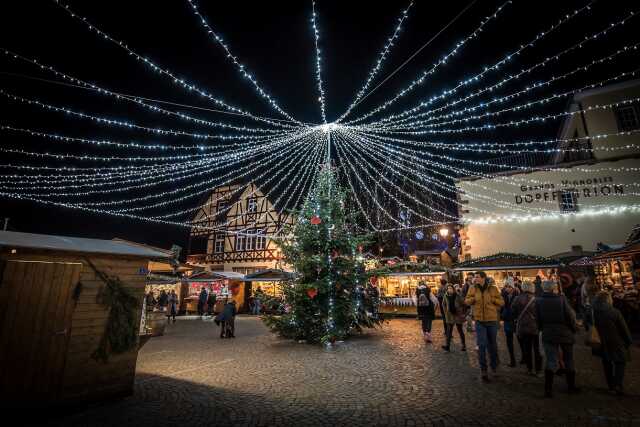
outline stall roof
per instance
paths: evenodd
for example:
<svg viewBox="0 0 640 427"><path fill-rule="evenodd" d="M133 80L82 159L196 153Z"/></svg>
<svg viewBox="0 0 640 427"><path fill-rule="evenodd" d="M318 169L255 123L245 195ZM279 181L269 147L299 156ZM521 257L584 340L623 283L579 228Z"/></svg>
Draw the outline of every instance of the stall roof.
<svg viewBox="0 0 640 427"><path fill-rule="evenodd" d="M600 260L620 257L623 256L628 256L636 253L640 253L640 241L633 243L624 246L620 248L605 252L597 255L592 258L595 260Z"/></svg>
<svg viewBox="0 0 640 427"><path fill-rule="evenodd" d="M244 281L279 281L292 279L295 275L294 273L286 271L279 269L268 269L249 274L246 275Z"/></svg>
<svg viewBox="0 0 640 427"><path fill-rule="evenodd" d="M236 272L222 271L218 271L208 272L204 271L190 276L183 279L190 282L206 282L225 279L242 281L245 280L245 276L243 274Z"/></svg>
<svg viewBox="0 0 640 427"><path fill-rule="evenodd" d="M491 270L518 270L529 269L552 268L558 267L562 264L556 259L531 255L526 254L504 253L498 253L493 255L474 259L458 263L454 266L453 270L458 271Z"/></svg>
<svg viewBox="0 0 640 427"><path fill-rule="evenodd" d="M171 257L165 250L153 249L145 245L135 244L120 240L107 240L38 234L6 231L0 231L0 247L13 248L24 248L56 251L75 252L140 257L154 259L167 259Z"/></svg>
<svg viewBox="0 0 640 427"><path fill-rule="evenodd" d="M387 277L408 276L428 276L441 275L445 274L445 271L443 271L437 272L433 271L431 272L395 272L381 275L383 276L381 277Z"/></svg>

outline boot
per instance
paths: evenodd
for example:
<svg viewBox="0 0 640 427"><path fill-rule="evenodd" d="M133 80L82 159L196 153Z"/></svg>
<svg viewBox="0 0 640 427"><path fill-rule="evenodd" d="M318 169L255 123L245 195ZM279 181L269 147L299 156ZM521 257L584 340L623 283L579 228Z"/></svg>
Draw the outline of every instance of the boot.
<svg viewBox="0 0 640 427"><path fill-rule="evenodd" d="M547 398L552 398L553 396L553 388L554 372L551 370L545 370L545 392L544 397Z"/></svg>
<svg viewBox="0 0 640 427"><path fill-rule="evenodd" d="M575 378L576 372L567 370L566 373L566 378L568 389L568 393L571 394L576 394L581 392L580 388L576 387L575 382Z"/></svg>
<svg viewBox="0 0 640 427"><path fill-rule="evenodd" d="M447 352L450 352L450 346L448 345L444 345L440 347Z"/></svg>

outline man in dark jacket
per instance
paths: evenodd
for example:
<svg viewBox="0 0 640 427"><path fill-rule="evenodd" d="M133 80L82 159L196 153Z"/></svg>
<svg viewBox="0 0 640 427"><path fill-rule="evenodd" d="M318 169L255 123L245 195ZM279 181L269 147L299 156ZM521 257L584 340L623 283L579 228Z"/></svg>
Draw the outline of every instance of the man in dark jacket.
<svg viewBox="0 0 640 427"><path fill-rule="evenodd" d="M536 315L538 327L542 334L542 340L546 359L545 374L545 397L552 397L553 381L554 375L559 363L559 355L561 350L566 372L566 379L569 393L576 393L580 391L575 385L575 372L573 356L573 346L575 342L575 334L577 329L575 313L564 296L556 293L558 289L556 282L551 280L546 280L542 282L543 295L536 300Z"/></svg>
<svg viewBox="0 0 640 427"><path fill-rule="evenodd" d="M198 315L203 317L204 313L204 308L206 304L208 296L207 292L205 288L206 287L202 287L199 295L197 308L198 310Z"/></svg>
<svg viewBox="0 0 640 427"><path fill-rule="evenodd" d="M615 392L618 396L624 395L623 388L624 371L626 363L630 358L629 349L632 343L632 337L625 321L620 311L612 306L610 293L603 291L597 294L593 300L593 304L594 324L599 335L601 344L599 352L602 357L603 366L606 380L610 391Z"/></svg>
<svg viewBox="0 0 640 427"><path fill-rule="evenodd" d="M510 283L506 283L501 293L504 303L501 309L501 319L503 322L504 331L510 358L510 367L516 367L516 363L514 347L514 330L515 326L512 308L512 304L516 297L517 296L515 287Z"/></svg>
<svg viewBox="0 0 640 427"><path fill-rule="evenodd" d="M214 314L215 310L215 306L217 298L217 296L213 289L210 289L207 301L207 313L210 317Z"/></svg>
<svg viewBox="0 0 640 427"><path fill-rule="evenodd" d="M215 319L216 323L221 323L220 338L235 338L234 334L235 332L235 317L237 312L236 307L236 302L232 299L225 303L223 310Z"/></svg>

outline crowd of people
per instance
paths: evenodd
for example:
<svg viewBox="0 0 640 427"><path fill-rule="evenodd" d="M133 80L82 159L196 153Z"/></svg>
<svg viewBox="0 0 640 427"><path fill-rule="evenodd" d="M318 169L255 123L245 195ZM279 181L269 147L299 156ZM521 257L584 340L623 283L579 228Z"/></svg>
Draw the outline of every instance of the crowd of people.
<svg viewBox="0 0 640 427"><path fill-rule="evenodd" d="M544 397L552 397L555 376L565 376L568 393L579 393L580 389L576 384L576 369L574 361L574 347L579 326L575 312L562 292L561 286L555 279L543 280L538 276L534 282L506 281L501 291L493 280L480 270L466 277L462 285L448 283L446 279L442 279L441 284L435 293L422 281L416 289L417 310L426 343L433 343L431 331L438 310L441 315L445 333L444 351L450 352L455 328L460 339L461 351L467 351L465 333L475 332L478 356L482 382L491 383L490 373L496 375L499 364L497 341L501 321L509 356L509 368L518 366L514 341L514 336L519 345L521 356L519 364L525 365L529 375L540 377L544 370ZM620 311L613 307L610 292L599 287L592 278L586 278L582 286L582 325L585 331L585 342L592 350L593 355L601 358L605 380L611 393L624 396L623 380L626 363L630 360L631 334Z"/></svg>

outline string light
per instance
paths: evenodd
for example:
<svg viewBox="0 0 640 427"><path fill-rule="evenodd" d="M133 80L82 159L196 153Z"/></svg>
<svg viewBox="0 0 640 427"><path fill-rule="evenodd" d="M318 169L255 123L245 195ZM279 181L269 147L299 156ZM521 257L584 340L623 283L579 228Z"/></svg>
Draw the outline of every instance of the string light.
<svg viewBox="0 0 640 427"><path fill-rule="evenodd" d="M325 124L327 123L325 108L325 93L323 87L323 83L321 73L321 52L319 46L319 32L317 27L316 20L315 0L312 0L312 17L311 21L314 34L316 57L316 78L319 95L318 99L320 106L322 119Z"/></svg>

